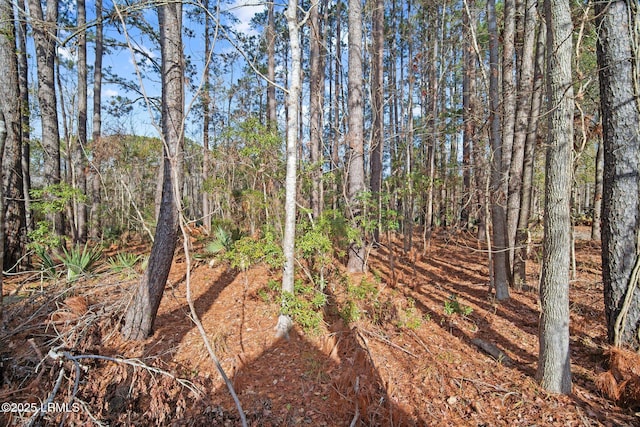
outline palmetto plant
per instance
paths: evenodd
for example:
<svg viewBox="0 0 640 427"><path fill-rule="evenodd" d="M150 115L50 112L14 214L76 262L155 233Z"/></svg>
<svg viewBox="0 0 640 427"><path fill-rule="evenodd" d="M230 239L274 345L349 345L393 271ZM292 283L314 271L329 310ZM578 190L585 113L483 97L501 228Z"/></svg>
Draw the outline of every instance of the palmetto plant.
<svg viewBox="0 0 640 427"><path fill-rule="evenodd" d="M63 255L61 259L62 264L67 268L67 280L71 282L76 280L81 276L90 273L94 268L97 261L101 258L102 252L99 248L89 248L86 244L82 247L77 245L68 250L63 247Z"/></svg>
<svg viewBox="0 0 640 427"><path fill-rule="evenodd" d="M137 263L141 260L141 256L131 253L125 252L121 252L112 257L109 258L107 262L108 262L110 271L117 273L125 273L129 276L135 275L135 267Z"/></svg>
<svg viewBox="0 0 640 427"><path fill-rule="evenodd" d="M215 234L215 239L206 245L205 251L210 254L215 254L223 251L227 252L231 250L235 241L242 237L236 232L230 232L221 226L216 229Z"/></svg>

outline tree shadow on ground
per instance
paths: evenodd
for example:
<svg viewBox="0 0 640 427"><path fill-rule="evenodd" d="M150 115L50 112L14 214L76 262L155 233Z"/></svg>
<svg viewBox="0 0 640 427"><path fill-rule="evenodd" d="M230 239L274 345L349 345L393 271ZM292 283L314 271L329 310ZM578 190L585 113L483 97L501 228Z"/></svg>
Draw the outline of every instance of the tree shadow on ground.
<svg viewBox="0 0 640 427"><path fill-rule="evenodd" d="M364 338L357 329L347 327L335 312L326 309L324 315L330 331L319 340L308 339L295 328L291 332L289 340L274 340L271 345L251 360L242 360L234 371L231 380L240 400L246 402L244 409L250 425L263 426L311 425L362 426L405 426L426 425L399 406L387 392L387 387L377 368ZM227 387L219 387L211 396L213 401L221 402L225 408L233 408ZM333 295L328 291L329 307L334 307ZM215 414L207 419L205 415L201 421L216 421Z"/></svg>
<svg viewBox="0 0 640 427"><path fill-rule="evenodd" d="M163 298L175 298L179 302L173 310L161 314L156 318L152 335L143 352L143 356L148 355L158 356L166 361L170 361L179 344L190 331L196 327L191 318L190 310L186 302L186 276L183 277L172 284L167 284ZM237 271L224 268L213 269L211 277L204 279L211 282L203 293L195 298L194 303L196 313L200 316L208 311L224 289L234 281L238 275Z"/></svg>
<svg viewBox="0 0 640 427"><path fill-rule="evenodd" d="M514 356L513 361L497 361L507 369L513 369L532 379L536 377L537 359L537 350L524 342L537 339L539 314L535 301L530 301L537 295L511 290L515 298L499 303L491 300L485 284L489 282L487 269L469 267L469 263L486 266L486 259L480 259L479 254L453 247L444 258L439 252L432 251L422 259L413 259L403 253L400 245L393 245L372 254L372 258L378 258L378 265L383 265L381 277L393 289L414 301L416 308L436 325L461 341L472 351L484 355L473 341L479 338ZM576 337L577 330L571 329L571 346L574 383L580 385L581 390L570 395L570 399L592 417L604 422L611 414L605 410L593 408L589 394L599 395L599 391L593 381L593 373L598 371L602 360L601 349L585 348L580 337ZM467 316L445 315L442 309L446 301L455 294L461 304L471 304L477 309ZM572 323L576 322L577 317L592 324L597 317L592 307L588 307L583 304L572 302ZM395 252L395 273L388 269L389 249ZM502 326L498 326L496 318L501 319ZM397 277L404 278L404 284Z"/></svg>

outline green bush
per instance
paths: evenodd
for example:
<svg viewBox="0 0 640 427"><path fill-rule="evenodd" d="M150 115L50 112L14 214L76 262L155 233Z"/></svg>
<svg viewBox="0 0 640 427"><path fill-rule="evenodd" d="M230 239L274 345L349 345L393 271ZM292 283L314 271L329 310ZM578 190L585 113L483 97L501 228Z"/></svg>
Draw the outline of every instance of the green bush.
<svg viewBox="0 0 640 427"><path fill-rule="evenodd" d="M458 300L456 295L452 294L444 303L444 313L449 316L454 314L458 314L464 316L468 316L473 312L473 308L469 306L461 304Z"/></svg>
<svg viewBox="0 0 640 427"><path fill-rule="evenodd" d="M90 248L86 245L82 247L77 245L68 250L63 247L63 255L61 258L62 264L67 268L67 280L71 282L77 280L80 276L88 274L95 268L95 264L98 262L102 255L102 251L98 247Z"/></svg>
<svg viewBox="0 0 640 427"><path fill-rule="evenodd" d="M112 272L117 273L125 273L129 276L135 275L135 268L136 264L140 261L142 257L138 255L126 252L122 252L108 259L109 268Z"/></svg>

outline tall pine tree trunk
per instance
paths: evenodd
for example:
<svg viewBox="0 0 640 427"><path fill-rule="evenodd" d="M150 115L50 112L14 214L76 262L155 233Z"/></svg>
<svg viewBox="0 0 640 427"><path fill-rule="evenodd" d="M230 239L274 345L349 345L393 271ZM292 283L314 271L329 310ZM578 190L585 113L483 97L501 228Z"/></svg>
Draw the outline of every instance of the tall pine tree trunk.
<svg viewBox="0 0 640 427"><path fill-rule="evenodd" d="M544 90L543 83L546 43L546 24L542 20L538 33L536 50L535 71L533 90L529 121L528 121L523 164L520 205L515 247L513 273L515 286L523 286L526 282L526 261L529 250L529 234L528 229L532 205L533 182L535 155L538 136L538 127Z"/></svg>
<svg viewBox="0 0 640 427"><path fill-rule="evenodd" d="M181 32L182 4L178 2L158 6L158 16L160 28L160 40L162 60L162 124L164 161L163 162L163 185L162 196L154 241L146 270L140 281L133 299L128 307L122 332L126 339L142 340L151 334L157 313L172 263L179 228L180 202L180 193L182 180L184 131L184 64Z"/></svg>
<svg viewBox="0 0 640 427"><path fill-rule="evenodd" d="M311 182L311 204L312 214L314 218L319 218L322 211L322 196L323 192L322 183L322 155L323 151L322 146L322 135L323 123L322 116L324 93L324 79L323 62L321 57L321 53L323 44L319 22L319 4L316 4L311 7L309 23L310 27L310 100L309 104L310 114L309 136L311 168L310 174Z"/></svg>
<svg viewBox="0 0 640 427"><path fill-rule="evenodd" d="M96 0L95 4L96 12L94 68L93 97L92 140L92 145L94 148L99 146L100 142L102 121L101 108L102 74L103 44L103 29L102 6L102 0ZM100 182L100 159L94 155L92 165L90 172L91 198L91 206L89 216L89 234L92 240L98 240L101 231L100 210L101 189Z"/></svg>
<svg viewBox="0 0 640 427"><path fill-rule="evenodd" d="M569 273L571 225L570 216L570 206L572 179L573 119L574 105L571 67L572 49L572 26L569 0L545 0L545 16L547 23L547 71L548 127L546 161L543 258L542 277L540 289L539 357L537 375L542 387L551 392L567 394L571 392L571 375L569 341Z"/></svg>
<svg viewBox="0 0 640 427"><path fill-rule="evenodd" d="M284 264L282 281L283 299L282 303L284 307L286 295L292 296L294 292L295 254L295 227L296 223L297 169L298 121L298 109L301 90L301 52L298 20L297 15L297 0L289 0L288 7L285 13L289 30L291 58L291 71L287 104L289 112L286 130L286 138L285 225L283 241L283 248ZM276 327L276 336L288 338L289 331L292 326L292 320L288 314L280 313Z"/></svg>
<svg viewBox="0 0 640 427"><path fill-rule="evenodd" d="M87 69L86 26L86 13L85 0L77 0L78 52L78 112L77 130L78 132L75 149L73 155L74 187L78 189L84 196L87 192L87 185L86 162L85 152L87 148L87 86L88 88ZM76 235L78 242L85 243L87 239L87 206L85 202L80 200L75 200L76 221L77 227Z"/></svg>
<svg viewBox="0 0 640 427"><path fill-rule="evenodd" d="M46 16L43 12L41 1L37 0L29 0L29 8L36 54L38 85L37 93L41 119L42 133L41 145L43 150L43 174L45 186L58 185L61 179L60 156L60 140L55 82L55 67L58 9L58 0L46 0ZM61 211L47 215L47 219L51 222L54 232L60 236L63 232L63 220Z"/></svg>
<svg viewBox="0 0 640 427"><path fill-rule="evenodd" d="M502 155L503 151L500 128L500 105L498 85L498 40L494 0L488 0L487 4L490 53L490 86L489 90L490 108L491 170L491 203L493 250L492 262L493 280L497 299L501 301L509 298L509 275L508 252L506 230L506 217L504 207L506 196L504 192L502 167L503 163Z"/></svg>
<svg viewBox="0 0 640 427"><path fill-rule="evenodd" d="M382 209L381 202L382 170L382 165L384 145L384 76L383 72L384 40L384 4L383 0L375 0L372 19L372 74L371 86L372 98L372 127L370 172L370 186L373 199L376 209L377 226L374 231L374 240L378 242L381 225L381 213Z"/></svg>
<svg viewBox="0 0 640 427"><path fill-rule="evenodd" d="M599 30L597 53L599 69L601 109L602 113L604 155L602 230L602 255L605 310L609 342L615 345L625 345L639 350L640 344L638 333L640 325L640 290L638 286L637 268L639 264L640 203L639 199L640 179L639 159L640 155L640 117L637 88L638 80L636 51L637 41L630 38L629 32L637 18L626 1L615 0L607 3L596 3L596 26Z"/></svg>
<svg viewBox="0 0 640 427"><path fill-rule="evenodd" d="M0 0L0 73L3 77L3 82L0 86L0 163L1 167L0 180L2 187L0 209L0 253L3 261L3 271L12 268L19 259L24 248L20 243L20 237L24 235L24 209L20 217L20 208L12 197L22 194L21 154L21 100L19 91L18 72L18 64L13 13L13 6L11 0ZM2 309L2 274L0 270L0 320ZM12 236L8 233L17 233Z"/></svg>
<svg viewBox="0 0 640 427"><path fill-rule="evenodd" d="M350 242L348 253L348 260L347 269L351 272L362 272L365 268L365 255L364 234L361 215L364 214L361 197L366 188L364 170L364 112L362 50L363 33L362 28L362 0L349 0L348 20L349 24L348 45L349 49L348 54L348 131L347 138L349 146L347 155L348 175L348 188L347 192L349 216L353 225L357 230L357 237L355 241Z"/></svg>

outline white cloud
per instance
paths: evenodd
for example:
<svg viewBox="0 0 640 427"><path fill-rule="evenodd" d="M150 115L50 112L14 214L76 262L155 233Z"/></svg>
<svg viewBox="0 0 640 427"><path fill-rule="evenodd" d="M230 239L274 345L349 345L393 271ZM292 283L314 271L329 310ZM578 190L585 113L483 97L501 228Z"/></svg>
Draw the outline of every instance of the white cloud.
<svg viewBox="0 0 640 427"><path fill-rule="evenodd" d="M239 21L234 27L236 31L249 35L257 35L256 31L250 27L250 20L258 13L265 11L265 3L255 0L235 0L229 9Z"/></svg>
<svg viewBox="0 0 640 427"><path fill-rule="evenodd" d="M103 95L106 97L115 97L119 95L119 92L113 89L106 89L103 91Z"/></svg>

